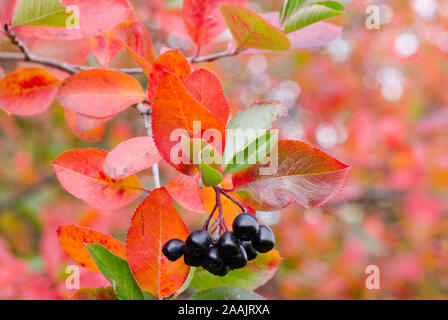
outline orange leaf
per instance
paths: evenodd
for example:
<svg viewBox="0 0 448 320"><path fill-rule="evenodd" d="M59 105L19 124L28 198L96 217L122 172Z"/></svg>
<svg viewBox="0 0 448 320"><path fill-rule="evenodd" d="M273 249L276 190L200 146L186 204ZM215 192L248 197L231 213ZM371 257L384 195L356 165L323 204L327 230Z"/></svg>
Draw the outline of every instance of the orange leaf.
<svg viewBox="0 0 448 320"><path fill-rule="evenodd" d="M83 140L91 142L97 142L101 141L104 135L105 127L105 123L101 124L96 128L88 130L80 130L77 124L77 117L80 115L72 111L64 109L65 119L73 134Z"/></svg>
<svg viewBox="0 0 448 320"><path fill-rule="evenodd" d="M107 176L103 169L105 158L109 155L107 151L92 148L90 149L76 149L67 151L58 156L52 163L55 169L57 177L62 186L70 193L76 197L83 200L92 207L105 210L110 209L117 209L126 205L139 197L142 191L142 185L135 175L122 179L113 179Z"/></svg>
<svg viewBox="0 0 448 320"><path fill-rule="evenodd" d="M72 225L66 225L60 227L57 231L58 238L61 246L68 255L75 261L82 266L92 271L100 272L95 262L88 251L86 244L98 243L104 246L114 254L126 260L126 253L125 244L108 235L89 228Z"/></svg>
<svg viewBox="0 0 448 320"><path fill-rule="evenodd" d="M154 63L151 71L149 76L148 83L147 94L149 102L153 103L159 83L161 78L166 72L170 72L177 75L183 82L191 72L191 68L189 63L181 53L177 49L168 51L159 56L159 57Z"/></svg>
<svg viewBox="0 0 448 320"><path fill-rule="evenodd" d="M117 38L126 49L128 53L143 70L148 75L151 69L151 65L154 61L156 56L154 50L151 39L144 25L137 21L128 21L120 24L114 28L114 32Z"/></svg>
<svg viewBox="0 0 448 320"><path fill-rule="evenodd" d="M57 91L61 81L49 72L41 68L24 68L9 74L0 81L0 108L11 114L22 116L31 116L39 114L43 112L49 107L53 100Z"/></svg>
<svg viewBox="0 0 448 320"><path fill-rule="evenodd" d="M164 187L153 191L142 203L137 209L131 221L127 236L126 245L126 254L129 265L141 289L148 291L156 297L167 297L176 292L184 284L189 272L189 268L181 258L175 262L170 262L163 254L161 250L164 244L169 240L175 238L185 240L188 236L189 232L176 210L169 194Z"/></svg>
<svg viewBox="0 0 448 320"><path fill-rule="evenodd" d="M179 78L173 74L169 73L165 73L160 79L155 100L153 106L153 134L156 145L164 159L180 172L191 175L197 171L196 167L192 164L186 163L177 163L172 157L177 155L182 156L181 147L178 153L175 153L177 148L181 146L180 137L170 137L172 134L177 133L181 130L185 130L193 138L203 137L204 130L213 130L213 135L220 135L219 139L215 139L212 141L204 139L207 142L211 144L214 148L222 153L224 145L225 133L225 124L211 113L187 92L183 84ZM195 123L200 124L200 131L196 132ZM179 141L172 141L177 139Z"/></svg>
<svg viewBox="0 0 448 320"><path fill-rule="evenodd" d="M143 101L145 97L144 92L138 81L126 74L117 71L98 69L92 69L77 73L71 76L64 81L58 94L58 98L61 104L66 108L86 116L102 118L111 116L135 104Z"/></svg>
<svg viewBox="0 0 448 320"><path fill-rule="evenodd" d="M180 174L170 181L166 188L172 197L179 205L187 210L203 214L208 214L213 210L215 203L215 192L213 188L205 187L199 188L200 173L193 176L191 176ZM241 209L229 199L224 196L221 196L225 220L228 226L231 226L234 219L237 215L241 213ZM231 188L231 175L228 175L224 177L224 181L219 185L224 188ZM230 192L229 194L236 199L239 200L238 194Z"/></svg>

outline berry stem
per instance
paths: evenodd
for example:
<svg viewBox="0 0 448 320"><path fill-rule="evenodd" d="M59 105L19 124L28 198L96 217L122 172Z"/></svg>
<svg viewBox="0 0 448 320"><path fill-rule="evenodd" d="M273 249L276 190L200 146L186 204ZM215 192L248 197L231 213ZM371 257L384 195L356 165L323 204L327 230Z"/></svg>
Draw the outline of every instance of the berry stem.
<svg viewBox="0 0 448 320"><path fill-rule="evenodd" d="M211 220L212 219L215 212L218 207L217 202L214 207L204 224L202 228L202 230L208 230L209 224Z"/></svg>
<svg viewBox="0 0 448 320"><path fill-rule="evenodd" d="M246 210L244 206L238 201L233 197L227 193L227 192L223 190L225 189L220 189L220 193L222 194L237 205L239 206L243 213L247 211Z"/></svg>

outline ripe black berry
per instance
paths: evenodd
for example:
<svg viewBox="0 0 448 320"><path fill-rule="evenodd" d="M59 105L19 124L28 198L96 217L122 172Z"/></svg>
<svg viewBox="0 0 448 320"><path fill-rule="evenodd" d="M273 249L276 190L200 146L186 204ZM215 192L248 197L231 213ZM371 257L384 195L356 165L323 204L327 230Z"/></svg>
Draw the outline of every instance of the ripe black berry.
<svg viewBox="0 0 448 320"><path fill-rule="evenodd" d="M184 256L184 263L187 265L191 266L198 267L202 265L202 257L193 255L187 250L189 249L185 249Z"/></svg>
<svg viewBox="0 0 448 320"><path fill-rule="evenodd" d="M218 248L216 247L211 247L206 253L203 258L202 264L203 268L213 273L218 272L222 269L224 265L224 261Z"/></svg>
<svg viewBox="0 0 448 320"><path fill-rule="evenodd" d="M233 222L233 231L238 239L243 240L252 240L256 238L259 228L257 220L253 215L247 213L243 213L238 215Z"/></svg>
<svg viewBox="0 0 448 320"><path fill-rule="evenodd" d="M198 231L193 231L188 237L186 241L186 248L189 254L189 255L196 256L202 256L209 248L212 241L212 239L210 235L207 231L203 230L196 230Z"/></svg>
<svg viewBox="0 0 448 320"><path fill-rule="evenodd" d="M185 243L182 241L178 239L172 239L165 243L165 244L162 249L163 254L171 261L175 261L177 260L183 255L184 251L184 247Z"/></svg>
<svg viewBox="0 0 448 320"><path fill-rule="evenodd" d="M248 261L255 259L257 257L258 253L254 248L251 241L242 241L241 245L243 246L247 254L247 257Z"/></svg>
<svg viewBox="0 0 448 320"><path fill-rule="evenodd" d="M247 254L243 246L240 246L240 252L236 255L229 258L225 259L225 264L231 269L238 269L244 267L247 263Z"/></svg>
<svg viewBox="0 0 448 320"><path fill-rule="evenodd" d="M221 236L218 241L218 246L221 253L224 258L229 258L235 256L240 252L238 240L232 232L227 232L222 235Z"/></svg>
<svg viewBox="0 0 448 320"><path fill-rule="evenodd" d="M255 240L252 241L252 244L255 249L259 252L264 253L269 251L273 249L275 242L274 235L270 228L264 225L261 225L259 229L258 235Z"/></svg>
<svg viewBox="0 0 448 320"><path fill-rule="evenodd" d="M214 272L210 271L212 274L219 276L224 276L228 273L229 269L229 267L223 264L222 268L217 271Z"/></svg>

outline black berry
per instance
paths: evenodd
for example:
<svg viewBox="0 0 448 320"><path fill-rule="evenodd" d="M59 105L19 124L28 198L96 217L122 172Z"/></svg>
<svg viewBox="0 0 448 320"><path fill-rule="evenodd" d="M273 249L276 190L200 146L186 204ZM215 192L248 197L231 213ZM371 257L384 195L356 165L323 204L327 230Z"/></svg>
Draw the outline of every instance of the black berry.
<svg viewBox="0 0 448 320"><path fill-rule="evenodd" d="M241 245L243 246L247 254L247 257L248 261L255 259L257 257L258 253L254 248L251 241L242 241Z"/></svg>
<svg viewBox="0 0 448 320"><path fill-rule="evenodd" d="M253 215L247 213L243 213L238 215L233 222L233 231L238 239L243 240L252 240L256 238L259 228L257 220Z"/></svg>
<svg viewBox="0 0 448 320"><path fill-rule="evenodd" d="M227 266L223 264L222 268L217 271L211 272L213 274L219 276L224 276L228 273L229 269L229 267L227 267Z"/></svg>
<svg viewBox="0 0 448 320"><path fill-rule="evenodd" d="M211 247L206 253L203 258L202 263L203 268L209 271L210 272L214 273L218 272L223 269L224 263L224 261L218 248L216 247Z"/></svg>
<svg viewBox="0 0 448 320"><path fill-rule="evenodd" d="M189 236L186 241L186 248L189 254L189 255L196 256L201 256L206 253L209 248L212 241L212 239L210 235L207 231L203 230L199 230L192 232Z"/></svg>
<svg viewBox="0 0 448 320"><path fill-rule="evenodd" d="M202 265L202 257L200 256L193 255L186 249L184 253L184 263L187 265L191 266L198 267Z"/></svg>
<svg viewBox="0 0 448 320"><path fill-rule="evenodd" d="M244 267L247 263L247 254L243 246L240 246L240 252L236 255L229 258L225 259L225 264L231 269L238 269Z"/></svg>
<svg viewBox="0 0 448 320"><path fill-rule="evenodd" d="M222 235L221 236L218 241L218 246L221 253L224 258L229 258L235 256L240 252L238 240L232 232L227 232Z"/></svg>
<svg viewBox="0 0 448 320"><path fill-rule="evenodd" d="M165 244L162 249L163 254L171 261L175 261L177 260L183 255L184 251L184 247L185 243L182 241L178 239L172 239L165 243Z"/></svg>
<svg viewBox="0 0 448 320"><path fill-rule="evenodd" d="M258 234L255 240L252 241L252 244L255 249L259 252L264 253L269 251L273 249L275 242L274 235L270 228L264 225L263 225L261 226L260 226Z"/></svg>

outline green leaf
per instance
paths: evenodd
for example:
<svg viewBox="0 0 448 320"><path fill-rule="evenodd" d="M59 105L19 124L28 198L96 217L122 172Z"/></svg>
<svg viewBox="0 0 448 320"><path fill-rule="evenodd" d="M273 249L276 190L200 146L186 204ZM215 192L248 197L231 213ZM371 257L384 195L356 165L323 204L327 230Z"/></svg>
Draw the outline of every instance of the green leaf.
<svg viewBox="0 0 448 320"><path fill-rule="evenodd" d="M127 262L119 257L113 254L106 248L99 244L89 244L88 249L91 255L101 272L108 280L114 288L115 293L120 300L143 300L143 294L134 278Z"/></svg>
<svg viewBox="0 0 448 320"><path fill-rule="evenodd" d="M306 0L285 0L281 8L280 13L280 20L282 24L286 18L292 14L294 10L301 6Z"/></svg>
<svg viewBox="0 0 448 320"><path fill-rule="evenodd" d="M287 33L300 29L317 22L336 16L342 15L344 12L344 6L336 1L320 1L298 10L293 13L287 20L284 31Z"/></svg>
<svg viewBox="0 0 448 320"><path fill-rule="evenodd" d="M205 186L210 187L215 186L222 182L223 180L221 173L212 167L203 162L202 161L199 167L201 175L202 182L203 182Z"/></svg>
<svg viewBox="0 0 448 320"><path fill-rule="evenodd" d="M246 267L229 271L228 274L222 277L213 275L202 268L197 268L193 279L191 283L191 286L200 290L204 290L216 287L227 285L241 287L249 290L253 290L263 285L273 277L282 259L276 250L271 251L263 254L259 254L257 258L251 261L249 261Z"/></svg>
<svg viewBox="0 0 448 320"><path fill-rule="evenodd" d="M225 21L233 36L238 50L249 48L252 48L279 51L288 50L291 44L288 38L284 33L268 22L251 9L237 5L223 4L220 9Z"/></svg>
<svg viewBox="0 0 448 320"><path fill-rule="evenodd" d="M266 300L261 296L248 290L242 288L227 286L221 286L223 287L218 287L202 291L195 294L188 299L190 300Z"/></svg>
<svg viewBox="0 0 448 320"><path fill-rule="evenodd" d="M246 110L239 112L233 116L227 127L226 144L222 162L226 165L232 161L236 154L242 151L253 142L260 137L266 134L267 130L271 129L273 122L279 118L287 114L287 109L280 101L260 101L249 106Z"/></svg>
<svg viewBox="0 0 448 320"><path fill-rule="evenodd" d="M243 150L237 153L226 167L223 174L228 174L232 173L237 172L246 168L253 164L262 159L271 151L274 146L278 136L277 131L269 131L252 142Z"/></svg>
<svg viewBox="0 0 448 320"><path fill-rule="evenodd" d="M56 27L66 27L66 22L71 14L66 12L66 7L61 0L19 0L17 5L12 24L13 27L21 25L39 26Z"/></svg>

